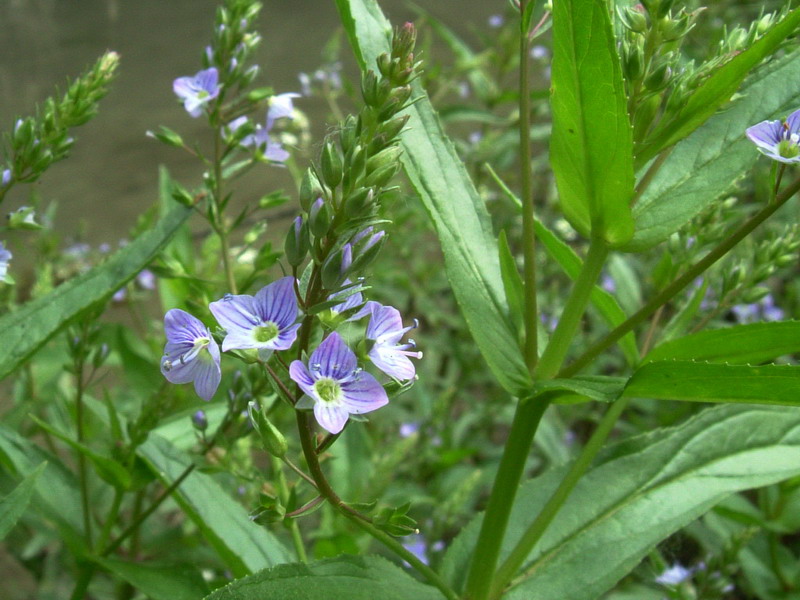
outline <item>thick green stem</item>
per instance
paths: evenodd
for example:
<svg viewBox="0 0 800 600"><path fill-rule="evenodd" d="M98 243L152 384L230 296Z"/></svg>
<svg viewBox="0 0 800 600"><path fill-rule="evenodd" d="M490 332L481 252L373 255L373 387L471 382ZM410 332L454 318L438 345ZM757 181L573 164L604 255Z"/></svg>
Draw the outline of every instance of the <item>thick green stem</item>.
<svg viewBox="0 0 800 600"><path fill-rule="evenodd" d="M467 581L466 597L472 600L483 600L487 598L492 584L492 578L514 501L525 466L534 435L547 406L546 402L519 400L509 435L493 486L471 563Z"/></svg>
<svg viewBox="0 0 800 600"><path fill-rule="evenodd" d="M558 324L540 360L535 373L537 379L548 379L554 377L560 368L567 354L586 309L592 291L601 271L608 253L608 249L603 239L595 238L591 242L585 262L559 319Z"/></svg>
<svg viewBox="0 0 800 600"><path fill-rule="evenodd" d="M534 207L532 193L530 126L529 64L530 56L529 49L530 39L527 31L521 28L520 35L519 107L520 121L519 129L520 145L520 169L523 230L524 290L525 362L532 373L538 360L538 316L535 259ZM524 14L527 0L522 0L520 4L520 14Z"/></svg>
<svg viewBox="0 0 800 600"><path fill-rule="evenodd" d="M776 211L789 199L800 190L800 177L776 197L775 201L768 204L740 226L704 257L655 296L638 311L592 346L557 375L561 377L570 377L590 363L600 354L648 318L660 307L681 292L685 287L719 260Z"/></svg>
<svg viewBox="0 0 800 600"><path fill-rule="evenodd" d="M506 586L524 562L560 509L575 486L597 455L629 401L627 398L619 398L609 409L563 480L507 557L494 576L490 598L495 599L500 598Z"/></svg>

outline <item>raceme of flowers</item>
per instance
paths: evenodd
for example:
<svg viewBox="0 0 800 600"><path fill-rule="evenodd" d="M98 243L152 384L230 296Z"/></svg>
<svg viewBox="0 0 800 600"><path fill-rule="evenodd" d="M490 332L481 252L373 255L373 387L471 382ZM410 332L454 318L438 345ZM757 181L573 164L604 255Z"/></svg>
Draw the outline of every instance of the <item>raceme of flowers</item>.
<svg viewBox="0 0 800 600"><path fill-rule="evenodd" d="M293 361L289 367L289 375L305 395L297 404L297 408L312 408L319 425L334 435L343 429L350 415L367 413L388 404L388 396L382 384L371 374L359 367L357 357L335 330L328 335L312 353L307 364L300 360ZM252 296L229 294L209 305L209 309L225 332L221 351L240 350L257 350L261 360L268 361L273 352L289 350L297 339L300 313L295 290L297 281L288 275L269 284ZM198 396L208 401L214 396L221 380L220 349L209 328L194 316L180 309L172 309L166 313L164 323L167 340L161 362L161 372L171 383L193 383ZM382 372L395 380L407 382L416 378L415 367L409 357L421 359L422 353L415 350L413 339L401 344L401 338L418 324L403 328L402 318L397 308L370 301L348 320L352 321L370 316L365 332L369 348L367 358ZM363 300L360 294L352 294L345 302L355 309Z"/></svg>

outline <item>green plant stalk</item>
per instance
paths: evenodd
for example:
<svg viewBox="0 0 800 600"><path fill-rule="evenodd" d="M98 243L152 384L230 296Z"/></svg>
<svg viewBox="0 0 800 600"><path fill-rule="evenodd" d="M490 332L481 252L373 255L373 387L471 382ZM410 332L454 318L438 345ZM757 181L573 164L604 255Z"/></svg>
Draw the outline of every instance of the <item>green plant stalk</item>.
<svg viewBox="0 0 800 600"><path fill-rule="evenodd" d="M86 464L86 457L82 452L78 452L78 461L80 485L84 530L86 537L88 547L92 547L92 538L91 513L89 505L88 478ZM84 444L84 409L83 398L84 388L83 357L75 362L76 384L76 418L77 440L80 444ZM83 336L87 332L85 326Z"/></svg>
<svg viewBox="0 0 800 600"><path fill-rule="evenodd" d="M499 556L514 501L525 466L533 438L548 403L543 401L525 401L521 399L518 403L509 435L492 489L473 556L470 565L466 588L466 598L473 600L486 600L492 585L492 578Z"/></svg>
<svg viewBox="0 0 800 600"><path fill-rule="evenodd" d="M113 500L107 517L105 521L99 538L95 550L98 554L102 552L109 539L111 532L113 526L116 522L124 495L124 491L120 488L115 488Z"/></svg>
<svg viewBox="0 0 800 600"><path fill-rule="evenodd" d="M519 99L520 123L519 127L521 194L522 204L524 279L524 318L525 334L524 357L530 373L535 369L538 359L538 315L535 262L534 206L532 193L531 152L530 133L529 54L530 39L527 30L523 30L525 21L521 19L520 38ZM520 0L520 15L524 15L528 0Z"/></svg>
<svg viewBox="0 0 800 600"><path fill-rule="evenodd" d="M467 587L467 597L471 600L485 600L493 586L492 578L516 494L530 447L542 416L548 405L545 401L527 402L521 400L518 404L511 430L491 493L468 576ZM601 239L593 239L581 271L563 311L557 327L536 368L536 378L550 378L554 376L564 359L589 301L591 292L604 264L609 249Z"/></svg>
<svg viewBox="0 0 800 600"><path fill-rule="evenodd" d="M220 241L223 265L229 290L233 294L237 294L237 287L230 260L230 248L226 228L223 217L221 204L222 196L222 176L221 153L221 135L219 127L215 128L214 145L214 192L212 196L212 201L214 205L214 218L216 222L214 225L214 229Z"/></svg>
<svg viewBox="0 0 800 600"><path fill-rule="evenodd" d="M525 532L494 575L490 597L493 600L500 598L506 586L525 561L558 512L605 442L617 421L629 402L629 398L623 397L614 402L602 418L598 426L562 481L532 523Z"/></svg>
<svg viewBox="0 0 800 600"><path fill-rule="evenodd" d="M591 293L604 265L608 252L608 247L601 238L593 238L590 243L589 249L581 271L577 279L560 317L558 324L540 360L535 373L536 379L549 379L555 376L564 361L585 312Z"/></svg>
<svg viewBox="0 0 800 600"><path fill-rule="evenodd" d="M660 307L682 291L685 287L719 260L776 211L800 190L800 178L797 178L776 197L775 201L768 204L721 241L714 249L645 304L642 308L588 349L572 363L558 373L558 377L570 377L590 363L600 354L648 318Z"/></svg>
<svg viewBox="0 0 800 600"><path fill-rule="evenodd" d="M278 491L281 501L284 506L289 502L290 494L286 478L283 471L283 465L281 461L278 457L271 455L270 458L272 468L274 473ZM304 544L297 521L289 518L288 522L284 521L285 525L290 531L298 560L304 563L308 562Z"/></svg>

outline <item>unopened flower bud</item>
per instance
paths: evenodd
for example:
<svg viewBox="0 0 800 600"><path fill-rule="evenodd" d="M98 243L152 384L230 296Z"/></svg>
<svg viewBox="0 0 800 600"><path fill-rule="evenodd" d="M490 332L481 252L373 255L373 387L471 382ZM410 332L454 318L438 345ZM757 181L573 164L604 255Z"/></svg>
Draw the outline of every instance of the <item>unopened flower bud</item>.
<svg viewBox="0 0 800 600"><path fill-rule="evenodd" d="M654 92L662 89L667 86L672 76L672 71L668 63L664 63L658 67L645 78L644 84L647 89Z"/></svg>
<svg viewBox="0 0 800 600"><path fill-rule="evenodd" d="M365 186L379 188L384 187L399 171L401 167L400 162L395 162L395 163L383 166L367 176L365 182Z"/></svg>
<svg viewBox="0 0 800 600"><path fill-rule="evenodd" d="M281 433L271 422L263 411L259 409L256 403L252 401L248 403L248 414L255 430L259 435L263 445L266 450L275 457L282 458L288 450L288 444L285 438Z"/></svg>
<svg viewBox="0 0 800 600"><path fill-rule="evenodd" d="M413 52L416 41L416 29L412 23L406 22L403 26L397 29L394 34L392 42L392 57L405 57Z"/></svg>
<svg viewBox="0 0 800 600"><path fill-rule="evenodd" d="M408 121L410 117L409 115L403 115L394 118L388 121L383 122L380 127L380 133L384 135L388 141L391 141L398 136Z"/></svg>
<svg viewBox="0 0 800 600"><path fill-rule="evenodd" d="M392 66L392 59L388 53L383 53L378 57L377 62L378 70L385 78L389 78L391 74Z"/></svg>
<svg viewBox="0 0 800 600"><path fill-rule="evenodd" d="M304 174L300 184L299 195L299 200L301 205L304 210L309 211L312 203L318 198L324 195L322 186L313 170L309 168Z"/></svg>
<svg viewBox="0 0 800 600"><path fill-rule="evenodd" d="M368 106L378 107L382 102L379 92L379 81L375 72L370 70L366 74L362 76L362 81L361 86L363 99Z"/></svg>
<svg viewBox="0 0 800 600"><path fill-rule="evenodd" d="M159 131L155 132L151 131L146 131L146 136L151 137L171 146L181 148L185 145L180 135L176 132L166 127L162 126Z"/></svg>
<svg viewBox="0 0 800 600"><path fill-rule="evenodd" d="M402 149L398 144L384 149L367 161L366 168L367 174L370 174L386 166L394 166L398 164L399 158L402 154Z"/></svg>
<svg viewBox="0 0 800 600"><path fill-rule="evenodd" d="M344 210L347 217L352 218L362 217L367 209L373 204L374 194L372 188L360 188L345 198Z"/></svg>
<svg viewBox="0 0 800 600"><path fill-rule="evenodd" d="M200 431L204 431L207 429L208 425L207 417L205 411L199 410L193 414L191 418L193 426Z"/></svg>
<svg viewBox="0 0 800 600"><path fill-rule="evenodd" d="M339 138L343 153L346 155L350 154L350 153L357 141L357 130L358 124L356 118L352 115L348 115L348 116L342 125Z"/></svg>
<svg viewBox="0 0 800 600"><path fill-rule="evenodd" d="M354 247L353 251L354 255L353 262L349 272L350 274L359 273L372 263L377 256L386 240L386 236L384 231L379 231L364 238L357 243L354 240Z"/></svg>
<svg viewBox="0 0 800 600"><path fill-rule="evenodd" d="M644 60L641 48L637 45L633 45L631 46L626 46L625 48L623 64L623 70L625 78L628 82L635 82L639 80L642 75L643 69L643 64Z"/></svg>
<svg viewBox="0 0 800 600"><path fill-rule="evenodd" d="M358 143L345 158L345 166L342 183L345 190L351 189L361 178L366 168L367 162L367 150Z"/></svg>
<svg viewBox="0 0 800 600"><path fill-rule="evenodd" d="M633 32L643 34L647 29L647 20L644 14L634 7L627 7L623 8L618 8L618 16L625 27Z"/></svg>
<svg viewBox="0 0 800 600"><path fill-rule="evenodd" d="M321 158L321 170L324 181L329 188L334 188L341 182L343 174L342 158L338 148L331 142L327 142L324 147Z"/></svg>
<svg viewBox="0 0 800 600"><path fill-rule="evenodd" d="M381 106L379 113L379 121L386 121L390 119L404 108L411 95L412 91L411 86L405 85L406 86L397 87L391 90L388 100Z"/></svg>
<svg viewBox="0 0 800 600"><path fill-rule="evenodd" d="M330 208L328 204L322 198L318 198L311 207L309 211L309 218L308 220L311 233L318 238L324 237L327 233L330 226L332 216Z"/></svg>
<svg viewBox="0 0 800 600"><path fill-rule="evenodd" d="M287 260L291 266L296 267L300 265L305 258L310 246L308 228L307 224L298 216L291 227L290 227L285 240L284 250Z"/></svg>
<svg viewBox="0 0 800 600"><path fill-rule="evenodd" d="M328 290L338 290L345 278L341 272L341 268L344 250L342 248L329 254L322 267L321 272L323 287Z"/></svg>

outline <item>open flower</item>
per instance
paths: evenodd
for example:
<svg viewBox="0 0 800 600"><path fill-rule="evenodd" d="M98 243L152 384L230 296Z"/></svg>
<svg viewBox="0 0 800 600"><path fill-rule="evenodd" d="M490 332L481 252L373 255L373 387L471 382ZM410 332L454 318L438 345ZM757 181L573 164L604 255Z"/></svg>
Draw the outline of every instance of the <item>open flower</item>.
<svg viewBox="0 0 800 600"><path fill-rule="evenodd" d="M384 306L376 302L368 302L364 308L372 314L366 332L366 338L374 343L368 355L373 364L386 374L401 381L410 380L415 377L415 368L409 357L421 359L424 353L414 350L416 346L414 341L410 339L406 344L400 344L401 339L405 333L418 326L416 319L413 326L403 327L402 318L398 310L390 306ZM359 311L362 315L366 311Z"/></svg>
<svg viewBox="0 0 800 600"><path fill-rule="evenodd" d="M300 325L295 323L298 315L297 301L294 290L294 277L284 277L262 288L255 297L248 295L227 295L222 299L209 305L210 310L227 333L222 345L222 350L239 349L285 350L291 347L297 336L297 330Z"/></svg>
<svg viewBox="0 0 800 600"><path fill-rule="evenodd" d="M194 316L180 309L171 309L166 313L164 321L167 340L161 362L161 371L168 381L178 384L194 382L195 390L200 397L207 401L212 398L220 382L221 376L219 347L204 324Z"/></svg>
<svg viewBox="0 0 800 600"><path fill-rule="evenodd" d="M218 70L213 67L199 72L193 77L181 77L174 80L173 85L173 91L182 101L187 112L193 117L199 117L202 111L203 106L218 96L221 87L218 83Z"/></svg>
<svg viewBox="0 0 800 600"><path fill-rule="evenodd" d="M773 159L788 164L800 162L800 109L790 115L783 123L779 120L771 121L764 121L746 129L746 136L755 143L759 151Z"/></svg>
<svg viewBox="0 0 800 600"><path fill-rule="evenodd" d="M269 106L267 116L267 130L271 129L275 120L279 118L292 118L292 114L294 109L293 104L293 99L301 96L296 93L284 93L273 96L269 99Z"/></svg>
<svg viewBox="0 0 800 600"><path fill-rule="evenodd" d="M375 378L358 367L355 354L349 349L337 332L332 332L310 356L308 366L297 359L290 364L290 375L306 395L312 399L315 418L321 427L334 434L338 433L342 430L350 415L367 413L388 404L388 397L384 389Z"/></svg>

